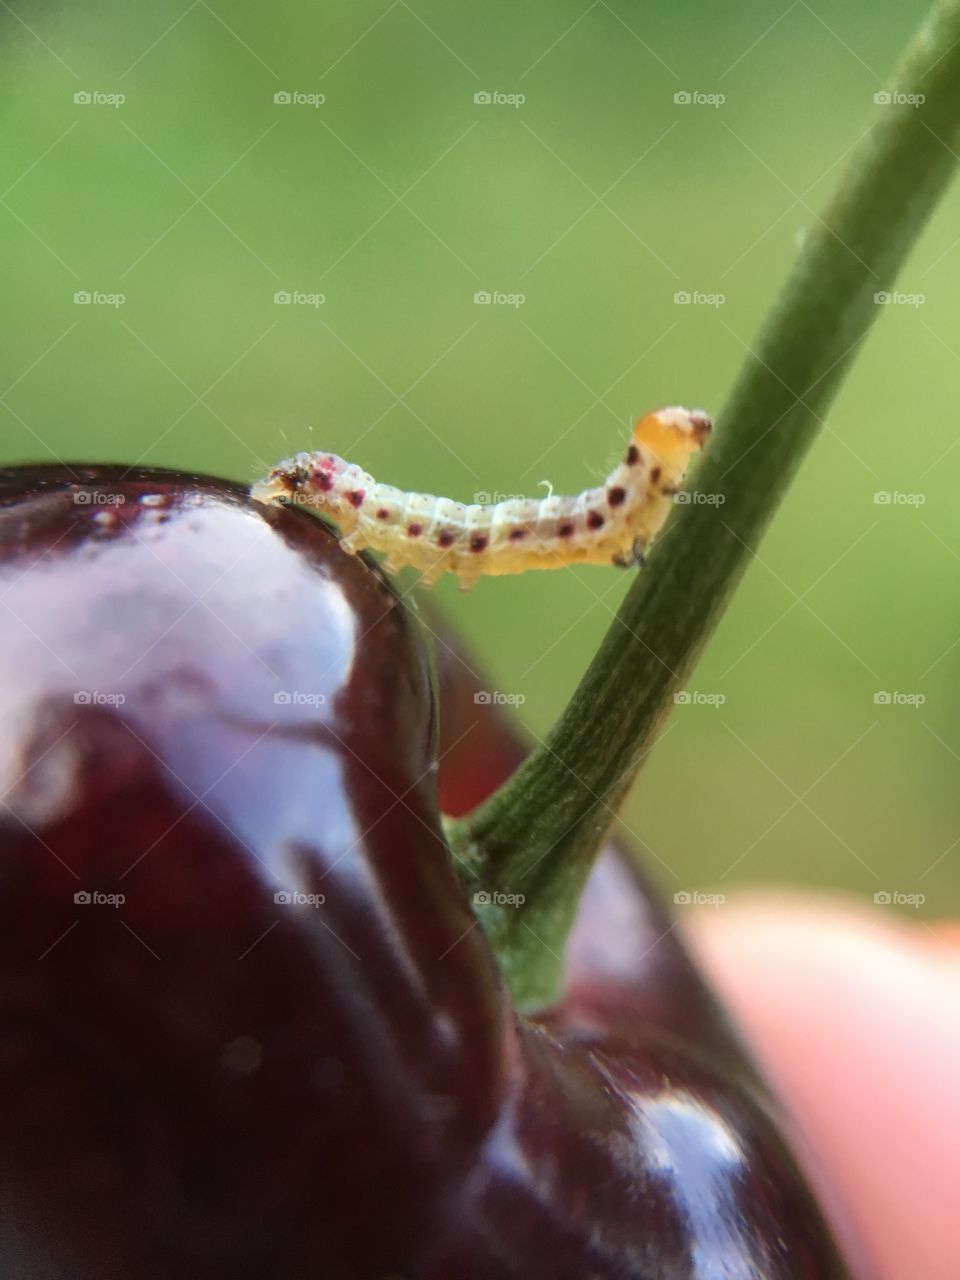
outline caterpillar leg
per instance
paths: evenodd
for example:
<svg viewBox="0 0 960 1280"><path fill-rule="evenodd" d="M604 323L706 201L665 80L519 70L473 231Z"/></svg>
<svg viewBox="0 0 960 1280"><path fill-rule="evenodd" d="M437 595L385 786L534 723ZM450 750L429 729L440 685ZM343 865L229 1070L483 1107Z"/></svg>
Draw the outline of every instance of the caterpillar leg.
<svg viewBox="0 0 960 1280"><path fill-rule="evenodd" d="M340 538L340 544L342 548L350 554L356 554L365 549L368 544L362 535L357 530Z"/></svg>
<svg viewBox="0 0 960 1280"><path fill-rule="evenodd" d="M441 563L424 569L421 574L420 581L420 586L429 587L433 586L445 571L445 566Z"/></svg>
<svg viewBox="0 0 960 1280"><path fill-rule="evenodd" d="M456 564L451 562L451 557L444 550L436 553L425 563L426 557L420 559L417 566L421 572L419 584L425 587L433 586L440 577L447 571L457 572ZM476 576L471 565L471 573Z"/></svg>
<svg viewBox="0 0 960 1280"><path fill-rule="evenodd" d="M646 562L645 553L647 543L641 539L636 539L630 550L614 556L612 562L615 566L623 568L643 568Z"/></svg>

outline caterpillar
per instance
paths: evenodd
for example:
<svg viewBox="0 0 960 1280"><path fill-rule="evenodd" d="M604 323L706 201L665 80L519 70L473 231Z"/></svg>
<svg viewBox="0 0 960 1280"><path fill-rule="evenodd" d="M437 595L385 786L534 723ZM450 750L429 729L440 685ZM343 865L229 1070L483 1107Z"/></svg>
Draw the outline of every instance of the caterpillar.
<svg viewBox="0 0 960 1280"><path fill-rule="evenodd" d="M367 548L386 553L385 568L395 573L408 564L419 570L426 585L450 570L467 590L482 576L520 573L530 569L550 569L576 563L642 565L644 552L664 525L692 454L703 446L713 426L704 411L669 406L646 414L635 424L625 456L601 486L574 495L468 505L428 494L410 493L379 483L359 467L329 453L301 452L273 467L268 476L251 487L252 498L266 503L302 503L338 524L343 548L352 554Z"/></svg>

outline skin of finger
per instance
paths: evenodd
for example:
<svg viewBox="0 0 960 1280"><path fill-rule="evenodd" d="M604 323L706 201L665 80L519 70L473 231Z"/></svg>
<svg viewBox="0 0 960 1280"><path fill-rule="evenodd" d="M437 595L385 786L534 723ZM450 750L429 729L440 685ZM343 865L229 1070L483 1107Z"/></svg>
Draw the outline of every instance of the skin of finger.
<svg viewBox="0 0 960 1280"><path fill-rule="evenodd" d="M892 908L794 896L755 894L694 912L685 925L688 939L743 1032L767 1077L793 1118L801 1157L842 1237L850 1243L864 1280L955 1280L960 1273L960 1002L960 927L955 923L902 920Z"/></svg>

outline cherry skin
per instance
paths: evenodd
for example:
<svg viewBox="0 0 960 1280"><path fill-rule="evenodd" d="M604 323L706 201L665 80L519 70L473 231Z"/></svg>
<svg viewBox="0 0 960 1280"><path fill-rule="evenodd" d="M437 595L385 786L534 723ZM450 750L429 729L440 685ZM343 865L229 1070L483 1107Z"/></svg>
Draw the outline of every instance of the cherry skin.
<svg viewBox="0 0 960 1280"><path fill-rule="evenodd" d="M495 1117L504 1005L492 959L453 878L438 828L433 781L434 717L427 660L414 623L385 582L341 552L327 528L295 513L254 507L232 486L164 474L110 474L64 487L58 471L15 476L0 515L3 765L0 860L0 1165L21 1276L300 1275L380 1275L410 1253L429 1228L430 1199L455 1176ZM75 902L77 893L125 896L122 905ZM324 897L320 907L274 901L297 893Z"/></svg>
<svg viewBox="0 0 960 1280"><path fill-rule="evenodd" d="M656 1242L638 1271L597 1268L594 1274L663 1277L844 1277L847 1273L778 1134L789 1124L759 1076L730 1020L692 961L657 888L634 858L612 840L597 860L582 897L565 955L565 989L561 1002L530 1020L550 1034L565 1061L571 1051L622 1072L617 1083L619 1115L643 1115L647 1141L677 1161L668 1177L655 1179L674 1204L657 1203L657 1186L646 1185L643 1206L634 1209L631 1221L644 1223ZM436 613L428 612L437 657L441 710L438 788L444 813L463 816L507 779L526 755L528 747L520 728L503 709L476 696L493 685L474 655ZM688 1217L671 1255L668 1222L682 1218ZM536 1239L526 1242L525 1264L538 1274ZM621 1167L620 1188L624 1206L630 1194L630 1171ZM590 1165L581 1155L569 1157L564 1166L582 1172ZM635 1243L624 1242L624 1253L639 1259L642 1249ZM526 1228L521 1214L515 1237L523 1242ZM580 1117L565 1135L583 1130ZM703 1214L696 1215L699 1192Z"/></svg>
<svg viewBox="0 0 960 1280"><path fill-rule="evenodd" d="M203 1280L498 1280L838 1278L846 1274L770 1117L770 1107L695 974L670 989L671 960L645 966L651 999L638 1005L624 940L601 957L592 920L610 901L589 890L573 940L566 1000L536 1018L517 1018L450 862L437 811L436 719L427 647L415 619L386 580L306 512L258 506L238 487L209 478L135 469L35 467L0 474L0 1012L0 1259L16 1280L152 1280L180 1273Z"/></svg>

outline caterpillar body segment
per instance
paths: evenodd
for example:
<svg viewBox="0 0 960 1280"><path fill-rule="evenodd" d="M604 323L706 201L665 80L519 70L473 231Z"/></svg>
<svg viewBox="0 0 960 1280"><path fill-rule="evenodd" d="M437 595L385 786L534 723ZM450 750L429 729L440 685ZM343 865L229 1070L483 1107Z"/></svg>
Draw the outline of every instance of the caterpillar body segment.
<svg viewBox="0 0 960 1280"><path fill-rule="evenodd" d="M303 504L338 524L343 547L353 554L367 547L386 554L386 569L394 573L408 564L421 572L424 583L431 583L445 572L454 572L466 588L482 576L520 573L530 569L551 569L575 563L637 565L667 519L693 453L704 446L712 425L704 411L671 407L648 413L635 424L626 454L602 484L575 495L510 500L494 504L466 504L424 493L407 492L380 483L359 467L329 453L300 453L274 467L266 478L252 486L252 496L259 501Z"/></svg>

